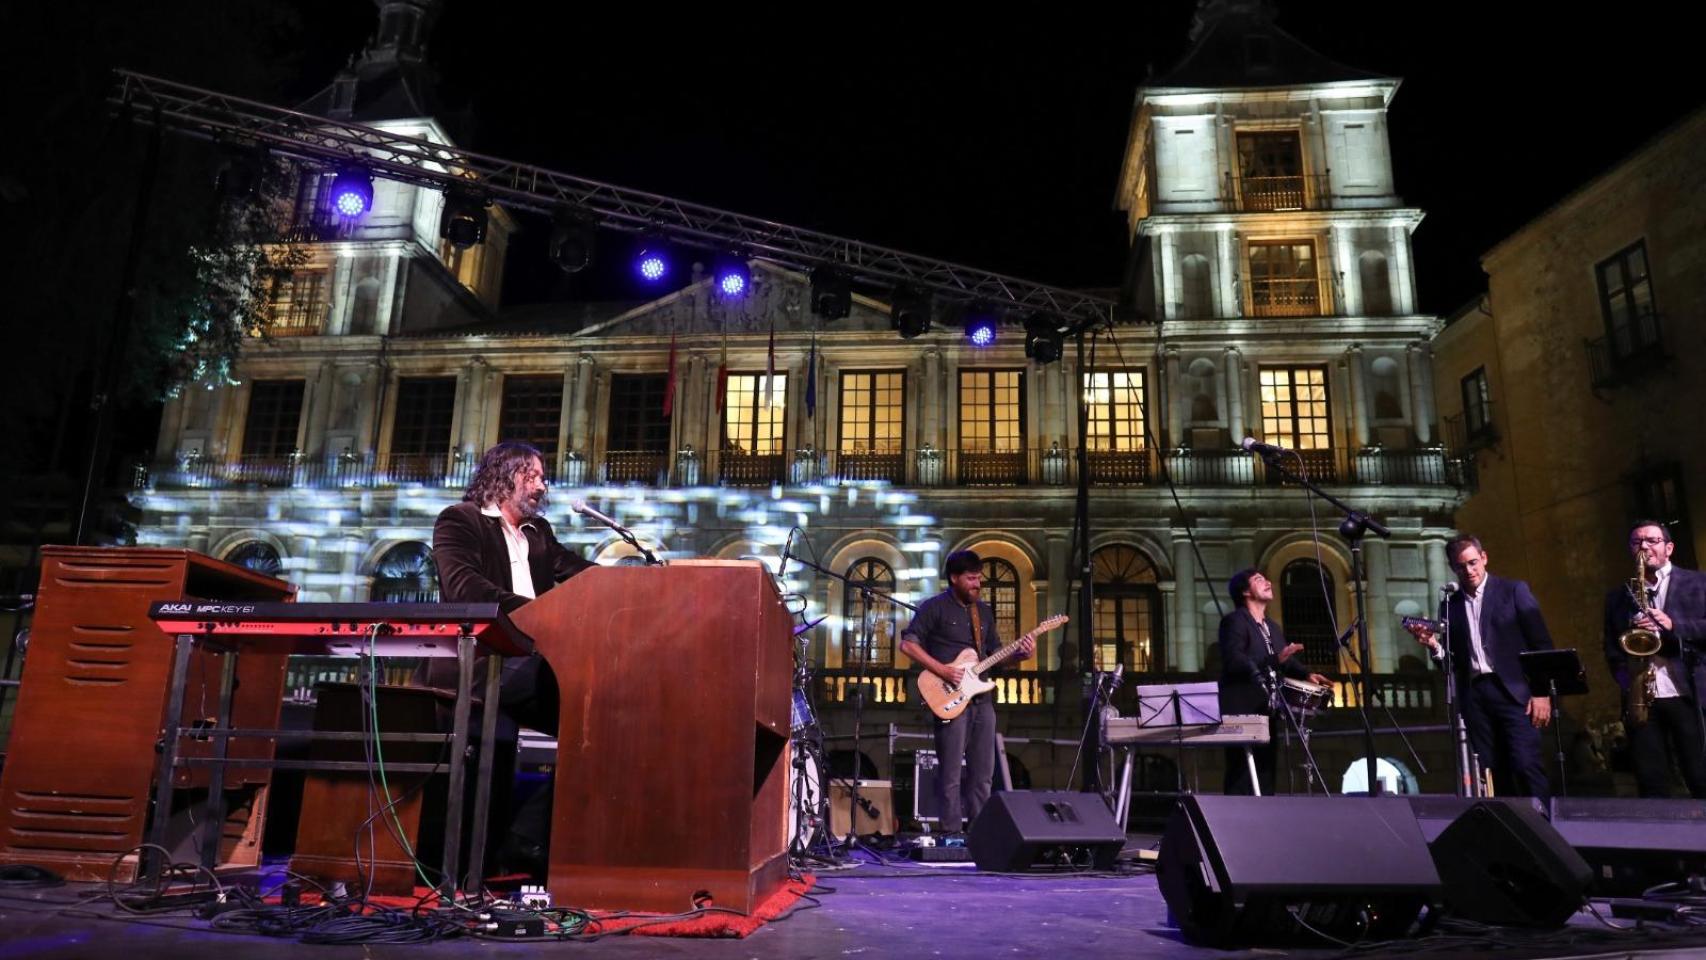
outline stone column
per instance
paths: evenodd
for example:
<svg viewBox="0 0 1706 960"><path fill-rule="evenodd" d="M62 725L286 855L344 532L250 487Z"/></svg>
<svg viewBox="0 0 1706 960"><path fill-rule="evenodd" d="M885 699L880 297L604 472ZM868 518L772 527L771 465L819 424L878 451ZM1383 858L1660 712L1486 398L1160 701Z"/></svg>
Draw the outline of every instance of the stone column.
<svg viewBox="0 0 1706 960"><path fill-rule="evenodd" d="M1075 617L1077 612L1067 610L1074 573L1071 567L1072 558L1069 553L1069 538L1062 535L1048 535L1046 543L1048 594L1045 607L1039 608L1039 613L1046 609L1050 614L1062 612ZM1050 669L1057 669L1064 664L1076 664L1076 646L1072 639L1079 634L1075 625L1059 634L1058 638L1048 643L1051 655L1048 664Z"/></svg>
<svg viewBox="0 0 1706 960"><path fill-rule="evenodd" d="M1242 354L1236 346L1227 346L1224 351L1225 387L1228 423L1231 443L1236 446L1248 434L1245 420L1245 411Z"/></svg>
<svg viewBox="0 0 1706 960"><path fill-rule="evenodd" d="M592 353L581 353L574 363L574 391L569 418L568 449L589 457L591 453L591 439L589 427L592 414L591 406L595 399L593 383L597 365Z"/></svg>
<svg viewBox="0 0 1706 960"><path fill-rule="evenodd" d="M1173 648L1168 659L1181 672L1192 672L1200 670L1204 659L1197 597L1198 573L1191 545L1183 530L1178 530L1173 544L1175 576Z"/></svg>
<svg viewBox="0 0 1706 960"><path fill-rule="evenodd" d="M336 371L332 361L326 360L321 363L306 388L304 440L300 452L304 459L322 457L326 452L324 448L324 437L331 414L331 409L336 383Z"/></svg>
<svg viewBox="0 0 1706 960"><path fill-rule="evenodd" d="M1366 589L1367 607L1366 614L1372 663L1371 670L1375 673L1389 672L1395 669L1398 653L1395 644L1393 612L1389 586L1390 563L1388 542L1372 536L1364 541L1364 556L1367 569L1367 584Z"/></svg>
<svg viewBox="0 0 1706 960"><path fill-rule="evenodd" d="M1429 446L1434 440L1433 424L1435 417L1430 351L1425 343L1417 342L1409 345L1407 351L1410 385L1412 400L1412 419L1418 446Z"/></svg>
<svg viewBox="0 0 1706 960"><path fill-rule="evenodd" d="M1168 345L1165 352L1165 376L1167 404L1167 426L1168 434L1165 442L1169 448L1176 448L1182 445L1185 440L1183 425L1185 401L1181 395L1182 387L1180 369L1180 353L1176 346Z"/></svg>
<svg viewBox="0 0 1706 960"><path fill-rule="evenodd" d="M1370 442L1370 423L1368 399L1366 391L1366 362L1361 344L1356 344L1346 349L1345 360L1349 377L1349 398L1351 403L1353 419L1353 455L1368 447Z"/></svg>

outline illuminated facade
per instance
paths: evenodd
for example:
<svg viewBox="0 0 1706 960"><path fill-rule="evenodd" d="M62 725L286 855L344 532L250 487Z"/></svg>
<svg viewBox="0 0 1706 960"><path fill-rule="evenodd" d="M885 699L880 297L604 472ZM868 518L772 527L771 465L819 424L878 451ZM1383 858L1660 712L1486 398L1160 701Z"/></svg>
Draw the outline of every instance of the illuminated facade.
<svg viewBox="0 0 1706 960"><path fill-rule="evenodd" d="M1298 489L1277 484L1236 443L1247 434L1298 449L1310 472L1396 531L1367 550L1373 669L1402 719L1432 719L1436 692L1396 619L1423 610L1447 576L1443 548L1458 495L1436 431L1426 343L1439 323L1416 312L1408 236L1422 216L1395 195L1383 124L1397 83L1329 64L1272 25L1258 5L1206 3L1193 50L1176 71L1140 91L1116 202L1131 221L1133 296L1160 324L1126 328L1096 344L1096 368L1026 362L1018 325L1004 325L994 346L971 347L953 324L901 341L880 298L856 296L850 318L822 323L810 313L808 278L758 262L745 298L723 299L704 276L670 295L637 304L533 307L475 325L497 284L503 231L478 266L460 265L437 245L431 191L383 183L400 215L311 247L328 274L321 313L246 352L239 387L192 391L167 406L157 460L133 499L145 518L139 539L274 564L314 601L431 596L434 586L426 546L436 512L459 496L474 458L498 439L526 439L543 449L557 489L549 518L587 556L615 563L628 548L565 509L581 497L630 524L664 556L776 557L796 525L821 565L917 601L934 592L945 553L971 547L986 558L986 590L1008 635L1052 613L1075 612L1070 546L1079 444L1088 446L1095 578L1094 661L1152 682L1215 674L1214 636L1230 573L1258 565L1280 585L1279 617L1326 673L1346 672L1332 641L1349 614L1349 560L1324 503L1319 552L1309 536L1310 508ZM884 750L888 724L924 729L895 640L905 620L879 608L866 634L860 592L793 566L786 579L827 622L809 636L820 707L836 733L849 734L849 690L868 682L865 754L880 773L907 772L912 744ZM1081 707L1077 624L1041 642L1039 657L1004 681L1002 718L1017 781L1061 783L1073 752L1041 741L1076 738ZM1322 740L1329 771L1345 770L1355 749ZM393 265L432 289L427 294L392 277ZM1078 435L1078 404L1089 404L1087 434ZM1184 534L1194 526L1204 568Z"/></svg>

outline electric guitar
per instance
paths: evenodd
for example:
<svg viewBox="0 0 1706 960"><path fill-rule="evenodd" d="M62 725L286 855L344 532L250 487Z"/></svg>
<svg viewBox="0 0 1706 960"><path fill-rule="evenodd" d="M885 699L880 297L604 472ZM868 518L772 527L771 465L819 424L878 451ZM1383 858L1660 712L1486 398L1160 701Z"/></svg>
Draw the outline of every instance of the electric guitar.
<svg viewBox="0 0 1706 960"><path fill-rule="evenodd" d="M1069 618L1064 615L1057 615L1042 621L1033 630L982 660L978 660L975 650L965 649L950 665L962 667L964 671L959 686L950 686L947 681L927 670L921 672L916 681L917 692L932 712L942 720L950 720L960 715L974 697L994 688L995 682L983 678L986 672L1015 653L1027 637L1033 639L1067 623Z"/></svg>

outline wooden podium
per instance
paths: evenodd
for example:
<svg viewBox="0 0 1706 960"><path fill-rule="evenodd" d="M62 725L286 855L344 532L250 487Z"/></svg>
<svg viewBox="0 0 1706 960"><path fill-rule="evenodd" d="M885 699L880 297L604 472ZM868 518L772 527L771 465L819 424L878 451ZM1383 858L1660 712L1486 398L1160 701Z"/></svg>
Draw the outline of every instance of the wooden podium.
<svg viewBox="0 0 1706 960"><path fill-rule="evenodd" d="M719 906L748 912L786 881L786 791L791 675L791 620L765 567L754 561L685 561L664 566L591 569L558 586L511 615L556 673L561 703L548 885L555 902L587 908L682 912L707 895Z"/></svg>
<svg viewBox="0 0 1706 960"><path fill-rule="evenodd" d="M50 868L75 881L106 880L116 860L141 844L147 820L174 645L148 617L150 602L188 597L275 601L293 599L295 586L187 550L46 546L29 649L0 787L0 863L28 863ZM277 726L286 666L285 656L245 656L237 673L241 694L234 707L233 724L249 728ZM191 663L183 719L186 727L205 721L219 698L218 658L198 653ZM228 791L265 785L271 777L266 768L237 768L225 779ZM237 741L230 750L233 757L271 758L271 741ZM175 787L206 787L207 770L179 770ZM135 856L118 863L117 878L128 882L136 872Z"/></svg>

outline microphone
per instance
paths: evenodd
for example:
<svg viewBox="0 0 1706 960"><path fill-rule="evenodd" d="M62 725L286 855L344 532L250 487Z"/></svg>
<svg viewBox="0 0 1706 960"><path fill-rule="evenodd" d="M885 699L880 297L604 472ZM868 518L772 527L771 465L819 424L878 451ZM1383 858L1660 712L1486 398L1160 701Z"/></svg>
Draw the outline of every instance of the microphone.
<svg viewBox="0 0 1706 960"><path fill-rule="evenodd" d="M786 583L785 576L787 563L791 558L791 544L798 527L790 530L784 545L776 578L781 585Z"/></svg>
<svg viewBox="0 0 1706 960"><path fill-rule="evenodd" d="M1246 436L1239 446L1246 451L1256 453L1265 457L1278 457L1290 452L1287 448L1261 442Z"/></svg>
<svg viewBox="0 0 1706 960"><path fill-rule="evenodd" d="M584 500L575 500L571 505L572 511L603 525L622 535L626 538L633 535L626 527L587 504Z"/></svg>
<svg viewBox="0 0 1706 960"><path fill-rule="evenodd" d="M1108 676L1108 684L1110 692L1117 692L1121 683L1123 672L1123 663L1118 663L1115 668Z"/></svg>
<svg viewBox="0 0 1706 960"><path fill-rule="evenodd" d="M1460 591L1460 587L1458 583L1454 581L1447 581L1440 589L1443 598L1447 598Z"/></svg>

